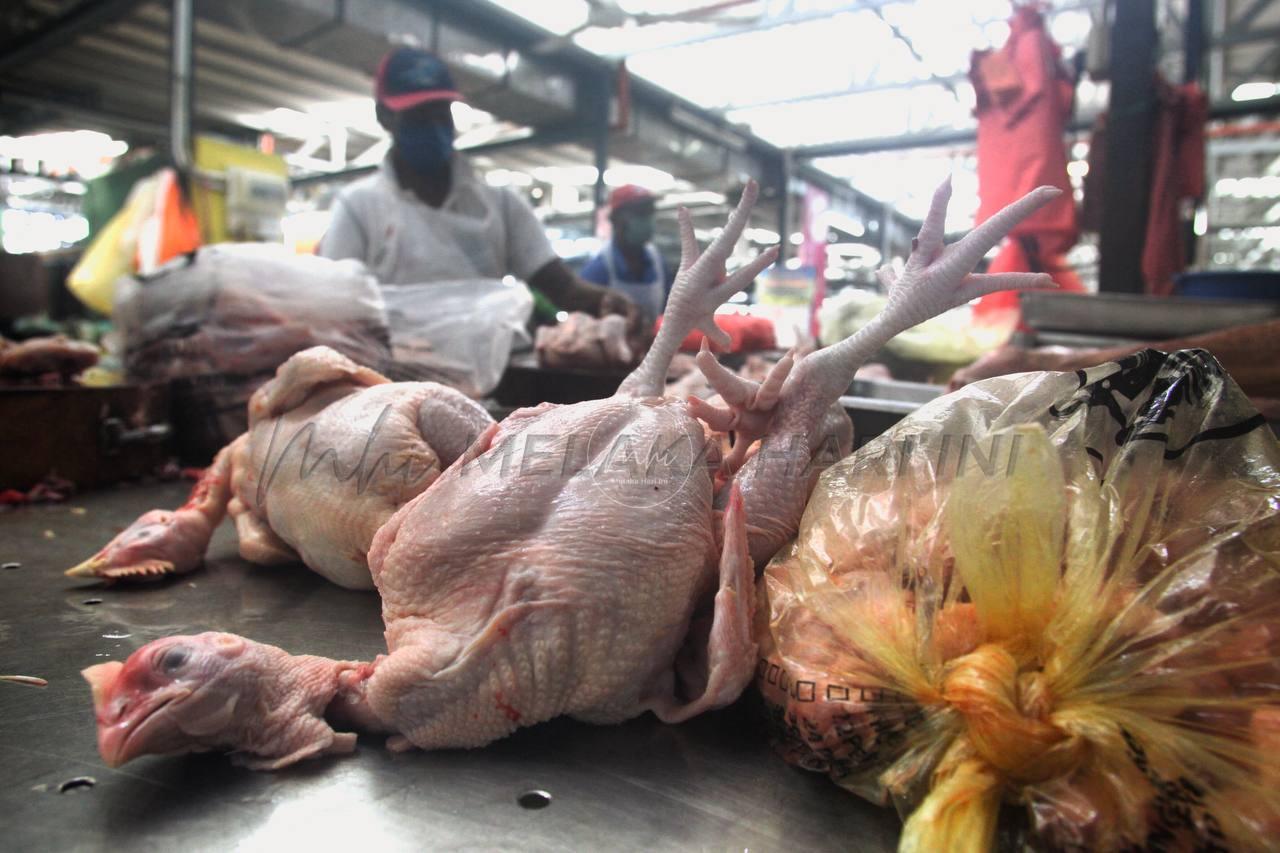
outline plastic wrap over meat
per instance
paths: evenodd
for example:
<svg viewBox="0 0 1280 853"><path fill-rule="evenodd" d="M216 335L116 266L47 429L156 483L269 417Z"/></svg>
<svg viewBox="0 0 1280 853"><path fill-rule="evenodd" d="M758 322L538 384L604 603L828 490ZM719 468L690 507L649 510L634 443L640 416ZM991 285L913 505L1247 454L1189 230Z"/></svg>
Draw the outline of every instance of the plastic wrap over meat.
<svg viewBox="0 0 1280 853"><path fill-rule="evenodd" d="M275 244L225 244L205 248L163 267L158 274L142 279L125 278L118 282L113 316L124 340L126 368L131 379L148 380L217 375L253 375L272 372L293 353L317 345L330 345L359 363L378 369L389 356L386 312L375 280L357 260L336 261L309 255L299 255Z"/></svg>
<svg viewBox="0 0 1280 853"><path fill-rule="evenodd" d="M875 802L895 805L905 820L902 850L987 850L999 840L1030 849L1117 850L1254 850L1280 847L1280 453L1270 428L1208 353L1146 353L1077 373L1040 373L986 380L931 403L823 474L807 507L798 538L766 570L756 621L762 657L757 678L782 755Z"/></svg>
<svg viewBox="0 0 1280 853"><path fill-rule="evenodd" d="M480 398L493 390L500 381L514 348L527 347L530 341L525 327L533 312L533 297L526 285L493 279L477 279L382 287L391 329L392 361L385 374L398 381L428 380L447 384L471 396Z"/></svg>
<svg viewBox="0 0 1280 853"><path fill-rule="evenodd" d="M255 389L273 375L277 367L295 353L315 345L327 345L374 369L384 368L389 356L387 317L377 283L358 260L337 261L296 253L275 244L222 244L204 248L165 265L157 274L144 278L121 278L116 284L113 316L123 341L125 369L132 382L173 380L174 405L183 456L194 462L205 461L247 428L247 401Z"/></svg>

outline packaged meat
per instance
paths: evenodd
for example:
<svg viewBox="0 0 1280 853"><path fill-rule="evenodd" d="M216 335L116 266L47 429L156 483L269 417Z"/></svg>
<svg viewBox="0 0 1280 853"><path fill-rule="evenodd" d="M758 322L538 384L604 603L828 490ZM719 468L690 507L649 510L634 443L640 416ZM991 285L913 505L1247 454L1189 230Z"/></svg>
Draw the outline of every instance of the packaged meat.
<svg viewBox="0 0 1280 853"><path fill-rule="evenodd" d="M298 255L276 244L223 244L207 247L164 266L155 276L124 279L118 282L114 315L123 339L125 364L131 379L152 379L271 372L292 354L314 345L327 345L366 365L379 366L388 356L386 312L376 282L359 262Z"/></svg>
<svg viewBox="0 0 1280 853"><path fill-rule="evenodd" d="M573 312L564 320L552 326L539 327L535 341L535 350L540 365L550 368L589 369L599 370L624 369L635 364L637 355L628 340L626 319L619 315L608 315L600 319L581 312Z"/></svg>
<svg viewBox="0 0 1280 853"><path fill-rule="evenodd" d="M761 654L757 675L779 751L790 762L828 775L839 785L877 803L894 805L905 820L901 850L993 850L1002 806L1026 815L999 828L1019 849L1168 850L1264 850L1280 836L1280 798L1273 758L1280 706L1280 451L1266 423L1213 358L1200 349L1164 354L1150 350L1082 372L1025 374L983 381L930 403L823 474L807 506L797 540L769 564L760 588L756 635Z"/></svg>
<svg viewBox="0 0 1280 853"><path fill-rule="evenodd" d="M117 284L113 317L121 335L126 372L131 381L175 380L175 408L204 428L190 449L180 448L187 459L204 462L247 428L246 407L250 394L293 354L316 345L326 345L358 362L378 370L390 356L386 310L376 281L359 262L298 255L275 244L221 244L204 248L165 265L155 276L121 278Z"/></svg>

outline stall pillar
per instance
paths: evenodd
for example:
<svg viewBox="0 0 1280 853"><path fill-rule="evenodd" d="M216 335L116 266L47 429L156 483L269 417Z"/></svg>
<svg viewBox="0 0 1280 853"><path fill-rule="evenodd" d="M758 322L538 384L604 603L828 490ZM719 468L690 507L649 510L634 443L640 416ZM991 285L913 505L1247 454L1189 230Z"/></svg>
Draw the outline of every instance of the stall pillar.
<svg viewBox="0 0 1280 853"><path fill-rule="evenodd" d="M182 171L191 167L191 139L193 91L193 0L171 0L170 106L170 142L172 156L176 166Z"/></svg>
<svg viewBox="0 0 1280 853"><path fill-rule="evenodd" d="M1149 205L1151 160L1151 142L1155 116L1154 60L1156 43L1155 0L1127 0L1117 4L1111 32L1111 88L1106 143L1106 173L1104 181L1100 255L1099 290L1106 292L1140 293L1145 290L1141 267Z"/></svg>

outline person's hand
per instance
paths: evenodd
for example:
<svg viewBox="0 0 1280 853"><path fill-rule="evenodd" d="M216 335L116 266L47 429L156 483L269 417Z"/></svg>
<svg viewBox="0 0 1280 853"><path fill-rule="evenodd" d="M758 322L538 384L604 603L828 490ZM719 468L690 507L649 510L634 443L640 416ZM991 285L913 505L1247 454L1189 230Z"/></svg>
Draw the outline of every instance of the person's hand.
<svg viewBox="0 0 1280 853"><path fill-rule="evenodd" d="M643 315L638 305L625 295L616 290L606 289L601 298L599 313L601 317L611 314L618 314L624 316L627 321L628 337L640 334Z"/></svg>
<svg viewBox="0 0 1280 853"><path fill-rule="evenodd" d="M1043 370L1056 370L1063 369L1059 363L1062 356L1070 351L1063 348L1051 348L1029 349L1010 345L1006 345L986 354L967 367L958 370L952 377L948 389L954 391L963 386L983 379L1010 374Z"/></svg>

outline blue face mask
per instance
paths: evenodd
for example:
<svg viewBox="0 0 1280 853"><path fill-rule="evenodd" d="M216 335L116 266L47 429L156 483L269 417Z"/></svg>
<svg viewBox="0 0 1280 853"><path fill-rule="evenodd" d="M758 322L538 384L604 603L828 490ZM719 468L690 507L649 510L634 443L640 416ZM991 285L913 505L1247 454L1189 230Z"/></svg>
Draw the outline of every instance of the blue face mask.
<svg viewBox="0 0 1280 853"><path fill-rule="evenodd" d="M416 171L426 173L438 171L450 161L453 150L454 130L451 124L431 122L403 125L395 134L395 148L399 155L407 165Z"/></svg>
<svg viewBox="0 0 1280 853"><path fill-rule="evenodd" d="M621 237L624 245L635 248L642 248L651 240L654 230L654 221L652 217L644 216L635 216L622 223Z"/></svg>

